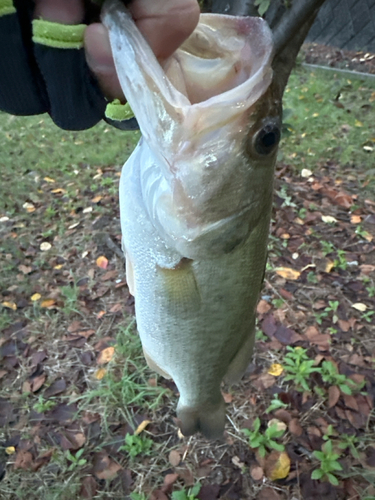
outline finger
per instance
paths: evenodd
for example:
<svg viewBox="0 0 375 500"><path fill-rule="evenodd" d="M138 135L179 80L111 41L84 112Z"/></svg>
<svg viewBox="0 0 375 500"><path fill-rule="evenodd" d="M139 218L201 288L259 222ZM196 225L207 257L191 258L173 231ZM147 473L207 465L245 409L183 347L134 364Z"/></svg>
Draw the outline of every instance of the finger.
<svg viewBox="0 0 375 500"><path fill-rule="evenodd" d="M64 24L78 24L82 22L84 18L84 11L83 0L35 0L34 17L43 19L49 21Z"/></svg>
<svg viewBox="0 0 375 500"><path fill-rule="evenodd" d="M107 29L101 24L95 23L88 26L85 32L85 46L87 63L91 70L95 75L99 83L101 90L109 100L120 99L123 103L125 99L117 75L114 63Z"/></svg>
<svg viewBox="0 0 375 500"><path fill-rule="evenodd" d="M200 11L197 0L136 0L128 7L139 29L150 45L158 59L161 60L168 58L190 35L198 24Z"/></svg>

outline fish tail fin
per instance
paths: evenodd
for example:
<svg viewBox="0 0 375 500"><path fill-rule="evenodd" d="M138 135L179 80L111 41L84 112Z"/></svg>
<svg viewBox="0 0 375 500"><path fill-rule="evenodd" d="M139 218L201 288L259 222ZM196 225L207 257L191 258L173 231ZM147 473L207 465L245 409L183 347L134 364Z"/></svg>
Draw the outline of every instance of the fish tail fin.
<svg viewBox="0 0 375 500"><path fill-rule="evenodd" d="M189 436L198 432L201 432L207 439L218 439L223 436L225 421L225 404L223 399L221 397L221 401L215 405L204 405L200 407L191 407L179 405L177 409L177 415L181 431L184 436Z"/></svg>

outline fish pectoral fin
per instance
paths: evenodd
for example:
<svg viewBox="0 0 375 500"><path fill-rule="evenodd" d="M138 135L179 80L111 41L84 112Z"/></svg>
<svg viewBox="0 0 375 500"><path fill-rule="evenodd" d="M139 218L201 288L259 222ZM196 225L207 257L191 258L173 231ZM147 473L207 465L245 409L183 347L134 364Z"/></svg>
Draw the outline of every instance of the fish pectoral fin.
<svg viewBox="0 0 375 500"><path fill-rule="evenodd" d="M145 350L143 348L143 353L148 366L149 366L149 368L157 373L167 379L171 379L171 376L162 369L159 366Z"/></svg>
<svg viewBox="0 0 375 500"><path fill-rule="evenodd" d="M201 303L201 298L191 259L182 258L178 265L171 269L159 267L157 268L158 274L158 278L161 282L162 292L167 304L168 313L179 318L186 317L195 313L200 309Z"/></svg>
<svg viewBox="0 0 375 500"><path fill-rule="evenodd" d="M242 377L245 371L251 360L252 356L255 338L255 330L253 327L250 333L245 340L241 345L235 356L229 365L227 372L224 378L225 383L231 385L238 382Z"/></svg>

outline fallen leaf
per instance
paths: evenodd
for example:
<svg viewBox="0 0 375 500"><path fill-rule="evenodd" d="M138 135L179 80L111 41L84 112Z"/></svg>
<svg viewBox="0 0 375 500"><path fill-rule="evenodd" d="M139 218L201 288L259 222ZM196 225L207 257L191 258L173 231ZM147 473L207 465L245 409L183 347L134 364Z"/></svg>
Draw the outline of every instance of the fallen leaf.
<svg viewBox="0 0 375 500"><path fill-rule="evenodd" d="M43 178L46 182L51 183L55 183L55 180L54 179L47 176Z"/></svg>
<svg viewBox="0 0 375 500"><path fill-rule="evenodd" d="M367 309L367 305L363 303L354 303L356 304L352 304L352 307L361 312L365 312Z"/></svg>
<svg viewBox="0 0 375 500"><path fill-rule="evenodd" d="M325 264L324 272L329 273L330 273L333 268L335 267L335 263L333 261L327 260Z"/></svg>
<svg viewBox="0 0 375 500"><path fill-rule="evenodd" d="M14 302L6 301L4 302L2 302L2 306L7 308L10 309L15 310L13 311L17 310L17 306Z"/></svg>
<svg viewBox="0 0 375 500"><path fill-rule="evenodd" d="M46 251L50 250L52 246L51 243L47 242L42 242L40 245L40 250L42 251Z"/></svg>
<svg viewBox="0 0 375 500"><path fill-rule="evenodd" d="M169 463L174 467L178 466L179 465L181 461L181 457L180 453L176 450L171 450L169 454Z"/></svg>
<svg viewBox="0 0 375 500"><path fill-rule="evenodd" d="M46 375L44 374L42 374L34 378L30 381L30 388L31 392L36 392L42 387L46 380Z"/></svg>
<svg viewBox="0 0 375 500"><path fill-rule="evenodd" d="M168 498L166 494L161 490L157 490L153 491L150 497L150 500L168 500Z"/></svg>
<svg viewBox="0 0 375 500"><path fill-rule="evenodd" d="M233 399L233 395L229 393L223 393L222 391L223 400L224 398L225 403L229 404L232 403Z"/></svg>
<svg viewBox="0 0 375 500"><path fill-rule="evenodd" d="M308 169L304 168L301 172L301 176L304 178L308 178L312 176L312 171Z"/></svg>
<svg viewBox="0 0 375 500"><path fill-rule="evenodd" d="M272 306L265 300L264 301L263 299L259 301L257 307L257 313L260 314L265 314L270 310Z"/></svg>
<svg viewBox="0 0 375 500"><path fill-rule="evenodd" d="M53 299L46 299L42 301L40 305L41 308L49 308L55 305L55 300Z"/></svg>
<svg viewBox="0 0 375 500"><path fill-rule="evenodd" d="M283 366L279 364L275 363L271 365L268 371L268 374L275 376L280 376L283 371Z"/></svg>
<svg viewBox="0 0 375 500"><path fill-rule="evenodd" d="M99 256L96 260L96 265L101 268L104 269L106 269L108 266L108 259L104 256Z"/></svg>
<svg viewBox="0 0 375 500"><path fill-rule="evenodd" d="M255 376L257 377L253 380L251 382L254 387L260 391L267 389L275 384L276 380L277 379L273 376L267 373L262 373L262 374Z"/></svg>
<svg viewBox="0 0 375 500"><path fill-rule="evenodd" d="M24 264L22 264L18 266L18 269L24 274L28 274L32 272L32 267L23 265Z"/></svg>
<svg viewBox="0 0 375 500"><path fill-rule="evenodd" d="M284 267L280 267L275 269L276 274L286 279L291 280L297 280L299 277L301 273L291 268Z"/></svg>
<svg viewBox="0 0 375 500"><path fill-rule="evenodd" d="M138 435L152 422L149 420L143 420L139 425L133 434Z"/></svg>
<svg viewBox="0 0 375 500"><path fill-rule="evenodd" d="M289 457L286 452L280 452L273 450L266 459L265 466L265 471L266 475L269 479L273 481L287 477L289 473L290 469L291 462Z"/></svg>
<svg viewBox="0 0 375 500"><path fill-rule="evenodd" d="M263 468L259 466L255 465L254 465L250 467L250 474L253 480L255 481L259 481L263 479L264 473Z"/></svg>
<svg viewBox="0 0 375 500"><path fill-rule="evenodd" d="M118 463L109 458L105 451L96 453L93 460L93 471L95 476L99 479L104 479L106 480L111 479L116 476L117 472L121 470L122 468Z"/></svg>
<svg viewBox="0 0 375 500"><path fill-rule="evenodd" d="M86 500L91 500L96 496L97 490L97 483L94 477L92 476L88 476L83 479L83 480L81 484L80 495L80 497Z"/></svg>
<svg viewBox="0 0 375 500"><path fill-rule="evenodd" d="M351 216L350 220L352 224L357 224L361 223L362 219L361 220L361 216L357 215L351 215Z"/></svg>
<svg viewBox="0 0 375 500"><path fill-rule="evenodd" d="M339 387L335 386L330 386L328 390L328 408L330 408L334 407L337 403L340 397L341 393Z"/></svg>
<svg viewBox="0 0 375 500"><path fill-rule="evenodd" d="M301 426L298 418L294 418L292 419L291 419L288 425L288 428L291 433L292 434L296 436L301 436L303 432L303 430L302 426Z"/></svg>
<svg viewBox="0 0 375 500"><path fill-rule="evenodd" d="M177 473L168 473L164 478L164 483L161 489L164 492L162 493L168 494L172 491L174 483L176 482L179 476Z"/></svg>
<svg viewBox="0 0 375 500"><path fill-rule="evenodd" d="M31 453L29 451L23 450L19 450L16 457L13 467L16 471L18 469L31 470L32 468L33 458Z"/></svg>
<svg viewBox="0 0 375 500"><path fill-rule="evenodd" d="M65 380L63 379L59 379L54 382L44 391L43 396L45 398L49 398L57 395L60 394L66 390L67 385Z"/></svg>
<svg viewBox="0 0 375 500"><path fill-rule="evenodd" d="M10 447L6 447L5 451L7 455L11 455L15 453L15 451L16 451L14 446L8 446Z"/></svg>
<svg viewBox="0 0 375 500"><path fill-rule="evenodd" d="M337 221L337 219L335 217L331 216L326 216L322 215L322 218L321 216L322 221L329 224L336 223Z"/></svg>
<svg viewBox="0 0 375 500"><path fill-rule="evenodd" d="M274 418L270 420L267 425L269 427L276 427L277 431L285 431L287 427L286 423L276 418Z"/></svg>
<svg viewBox="0 0 375 500"><path fill-rule="evenodd" d="M115 352L115 348L111 346L106 348L101 351L98 357L97 362L99 365L108 363L109 362L110 362L113 357Z"/></svg>
<svg viewBox="0 0 375 500"><path fill-rule="evenodd" d="M52 190L51 189L51 193L56 194L62 194L66 193L66 190L62 188L56 188Z"/></svg>
<svg viewBox="0 0 375 500"><path fill-rule="evenodd" d="M36 210L35 206L32 203L26 202L23 204L23 208L29 213L31 213L35 211Z"/></svg>
<svg viewBox="0 0 375 500"><path fill-rule="evenodd" d="M262 489L259 493L256 498L256 500L281 500L281 498L277 491L273 488L268 486L263 488Z"/></svg>
<svg viewBox="0 0 375 500"><path fill-rule="evenodd" d="M37 301L41 299L41 294L37 293L36 293L32 295L30 299L31 299L32 303L33 302Z"/></svg>
<svg viewBox="0 0 375 500"><path fill-rule="evenodd" d="M102 380L106 373L107 372L105 368L100 368L96 371L95 376L95 378L98 380Z"/></svg>

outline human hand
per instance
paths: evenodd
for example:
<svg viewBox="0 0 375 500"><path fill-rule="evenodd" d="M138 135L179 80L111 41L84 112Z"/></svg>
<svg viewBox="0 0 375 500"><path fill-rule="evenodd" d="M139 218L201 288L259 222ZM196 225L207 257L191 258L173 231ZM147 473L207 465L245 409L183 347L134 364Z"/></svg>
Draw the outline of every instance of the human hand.
<svg viewBox="0 0 375 500"><path fill-rule="evenodd" d="M117 77L111 53L108 34L102 23L90 23L87 9L91 0L23 0L14 4L17 8L17 14L11 0L3 0L6 15L0 10L0 57L0 76L0 108L10 113L23 115L43 113L47 111L58 126L69 129L82 129L91 127L103 117L107 100L118 99L125 101ZM195 28L199 18L199 8L197 0L133 0L128 7L142 33L161 62L170 56ZM80 30L83 22L89 22L84 32L84 51L57 48L50 44L47 36L47 43L37 42L32 43L29 37L31 18L48 21ZM93 79L88 66L96 78L97 82Z"/></svg>

